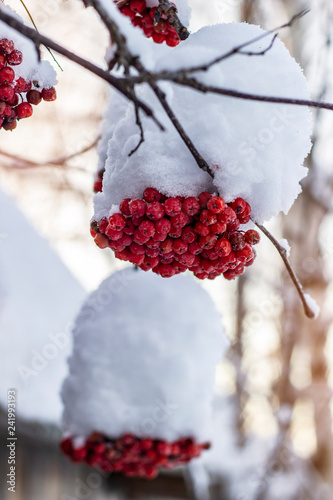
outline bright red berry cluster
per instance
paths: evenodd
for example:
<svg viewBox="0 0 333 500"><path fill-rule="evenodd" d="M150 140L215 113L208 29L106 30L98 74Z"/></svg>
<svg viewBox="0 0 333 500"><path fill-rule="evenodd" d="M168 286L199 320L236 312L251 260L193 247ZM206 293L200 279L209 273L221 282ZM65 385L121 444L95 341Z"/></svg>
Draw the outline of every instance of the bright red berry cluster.
<svg viewBox="0 0 333 500"><path fill-rule="evenodd" d="M130 18L133 25L140 27L148 38L152 38L155 43L162 43L165 41L168 46L174 47L180 43L180 39L175 29L171 26L169 21L165 14L162 14L157 24L154 23L154 17L156 12L156 8L147 8L145 0L129 0L124 5L120 6L120 10L122 13Z"/></svg>
<svg viewBox="0 0 333 500"><path fill-rule="evenodd" d="M64 454L71 458L73 462L80 462L84 461L91 466L97 467L106 472L113 472L122 473L129 477L137 476L149 479L155 478L161 468L169 469L187 463L192 459L199 456L203 450L210 447L209 443L202 444L198 444L191 438L187 438L171 443L165 441L148 438L137 438L130 434L126 434L118 439L111 439L107 438L101 434L95 432L89 437L84 445L79 448L74 448L73 442L72 438L65 438L60 445Z"/></svg>
<svg viewBox="0 0 333 500"><path fill-rule="evenodd" d="M14 42L3 37L0 41L0 128L7 130L14 130L17 125L17 121L21 119L30 117L33 113L32 105L38 105L43 98L46 101L54 101L56 98L56 92L54 88L44 88L40 91L32 89L32 83L21 78L17 78L13 66L19 66L23 60L23 55L21 51L15 49Z"/></svg>
<svg viewBox="0 0 333 500"><path fill-rule="evenodd" d="M250 221L251 206L240 197L227 205L221 197L203 191L198 197L185 197L168 198L153 188L147 188L143 194L143 199L124 199L120 205L120 212L91 224L91 233L97 245L101 248L111 247L117 258L135 264L145 271L151 270L165 278L190 270L200 279L213 279L222 274L226 279L230 280L243 273L245 269L253 263L256 251L251 247L261 241L257 231L249 230L245 232L239 229L241 225Z"/></svg>

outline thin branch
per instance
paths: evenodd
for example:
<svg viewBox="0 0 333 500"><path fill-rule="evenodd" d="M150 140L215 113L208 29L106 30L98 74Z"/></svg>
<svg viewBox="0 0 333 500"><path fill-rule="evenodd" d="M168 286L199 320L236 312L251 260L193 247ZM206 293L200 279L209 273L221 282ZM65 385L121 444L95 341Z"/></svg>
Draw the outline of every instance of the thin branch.
<svg viewBox="0 0 333 500"><path fill-rule="evenodd" d="M272 39L270 43L267 47L260 51L244 51L240 50L238 53L242 55L251 56L257 56L264 55L269 51L270 51L274 44L278 36L279 35L275 34Z"/></svg>
<svg viewBox="0 0 333 500"><path fill-rule="evenodd" d="M246 100L271 103L295 105L322 109L333 110L333 103L320 102L316 101L293 98L289 98L258 95L245 92L241 92L230 89L226 89L203 84L192 78L190 79L182 79L176 76L173 80L174 82L183 86L190 87L203 93L210 93Z"/></svg>
<svg viewBox="0 0 333 500"><path fill-rule="evenodd" d="M0 149L0 155L6 158L13 160L15 166L11 168L25 169L30 168L38 168L50 166L55 167L62 167L60 168L68 167L67 162L74 158L80 156L96 147L97 144L100 139L99 135L92 143L78 151L69 155L64 156L51 160L47 160L43 162L35 162L7 152Z"/></svg>
<svg viewBox="0 0 333 500"><path fill-rule="evenodd" d="M26 37L33 41L38 49L42 45L48 47L91 72L106 81L122 94L128 99L136 104L149 117L156 123L160 130L164 130L163 126L155 116L153 110L142 101L136 98L135 99L127 87L125 83L92 63L78 56L72 52L36 31L28 27L10 15L4 12L0 5L0 19L6 24Z"/></svg>
<svg viewBox="0 0 333 500"><path fill-rule="evenodd" d="M241 53L242 49L251 45L264 39L272 34L276 33L280 30L285 28L292 27L294 23L306 15L309 11L309 9L300 12L292 17L290 21L280 26L254 38L235 47L229 51L222 55L210 61L210 62L182 70L182 73L191 73L201 71L207 71L214 65L239 53ZM255 55L255 53L252 54Z"/></svg>
<svg viewBox="0 0 333 500"><path fill-rule="evenodd" d="M304 311L307 317L311 319L315 319L315 315L308 303L303 290L302 286L299 281L288 259L286 250L279 243L271 233L263 226L255 222L256 225L265 235L273 244L279 253L284 263L290 277L295 286L300 298L303 305Z"/></svg>

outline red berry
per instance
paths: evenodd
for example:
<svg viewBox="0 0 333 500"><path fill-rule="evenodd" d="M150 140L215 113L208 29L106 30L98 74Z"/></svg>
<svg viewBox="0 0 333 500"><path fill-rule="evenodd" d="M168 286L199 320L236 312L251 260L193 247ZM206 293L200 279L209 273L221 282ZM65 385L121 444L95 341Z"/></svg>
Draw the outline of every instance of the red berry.
<svg viewBox="0 0 333 500"><path fill-rule="evenodd" d="M17 106L19 102L19 98L17 94L14 94L13 98L7 101L8 104L13 107Z"/></svg>
<svg viewBox="0 0 333 500"><path fill-rule="evenodd" d="M163 217L163 218L155 222L155 227L157 232L162 233L169 233L171 229L171 221L168 219Z"/></svg>
<svg viewBox="0 0 333 500"><path fill-rule="evenodd" d="M119 214L121 213L117 213L112 215L111 215L108 220L110 228L113 230L117 231L121 231L125 228L126 224L126 220L123 215Z"/></svg>
<svg viewBox="0 0 333 500"><path fill-rule="evenodd" d="M23 118L27 118L33 115L33 110L32 105L26 102L24 102L20 104L19 104L16 109L17 113L17 116L22 119Z"/></svg>
<svg viewBox="0 0 333 500"><path fill-rule="evenodd" d="M158 257L159 253L159 249L157 248L152 248L148 247L147 249L146 247L146 255L149 257L153 258ZM159 245L157 241L158 247Z"/></svg>
<svg viewBox="0 0 333 500"><path fill-rule="evenodd" d="M183 211L188 215L192 216L198 213L200 209L200 205L198 200L197 199L193 197L188 197L190 198L186 198L183 203Z"/></svg>
<svg viewBox="0 0 333 500"><path fill-rule="evenodd" d="M126 221L126 225L124 229L123 230L124 233L128 235L133 235L135 231L135 227L132 221L128 219Z"/></svg>
<svg viewBox="0 0 333 500"><path fill-rule="evenodd" d="M164 42L165 38L165 36L163 34L154 32L152 35L153 41L156 43L160 44Z"/></svg>
<svg viewBox="0 0 333 500"><path fill-rule="evenodd" d="M131 0L129 6L131 10L135 13L141 13L145 11L147 6L146 5L146 1L144 0Z"/></svg>
<svg viewBox="0 0 333 500"><path fill-rule="evenodd" d="M194 242L189 244L188 247L188 251L194 255L197 255L201 253L202 252L202 248L199 243L200 242L196 241Z"/></svg>
<svg viewBox="0 0 333 500"><path fill-rule="evenodd" d="M166 238L160 245L160 254L167 254L172 251L174 242L173 241L171 238Z"/></svg>
<svg viewBox="0 0 333 500"><path fill-rule="evenodd" d="M233 250L236 251L242 250L245 247L246 243L245 238L241 233L237 232L235 233L234 233L229 236L229 240L231 244Z"/></svg>
<svg viewBox="0 0 333 500"><path fill-rule="evenodd" d="M164 33L166 30L167 26L167 22L165 19L161 18L160 19L158 23L153 25L153 28L156 33Z"/></svg>
<svg viewBox="0 0 333 500"><path fill-rule="evenodd" d="M167 238L167 234L165 233L155 233L152 238L154 241L158 241L159 242L163 241ZM170 232L169 235L170 237Z"/></svg>
<svg viewBox="0 0 333 500"><path fill-rule="evenodd" d="M160 202L153 202L148 204L147 208L146 215L149 219L156 221L163 218L165 213L163 206Z"/></svg>
<svg viewBox="0 0 333 500"><path fill-rule="evenodd" d="M218 215L218 220L223 223L228 224L234 221L237 217L237 216L235 212L231 207L227 206L223 212L219 214Z"/></svg>
<svg viewBox="0 0 333 500"><path fill-rule="evenodd" d="M124 235L120 238L119 237L118 243L126 247L130 245L132 241L132 237L126 234L122 234Z"/></svg>
<svg viewBox="0 0 333 500"><path fill-rule="evenodd" d="M174 228L181 228L185 227L188 222L188 215L183 212L181 212L176 215L171 217L171 223Z"/></svg>
<svg viewBox="0 0 333 500"><path fill-rule="evenodd" d="M132 222L135 227L139 227L141 223L145 220L145 217L143 216L141 217L132 217Z"/></svg>
<svg viewBox="0 0 333 500"><path fill-rule="evenodd" d="M200 205L202 208L206 208L208 202L212 196L209 192L204 192L200 193L198 198L199 200Z"/></svg>
<svg viewBox="0 0 333 500"><path fill-rule="evenodd" d="M188 251L188 245L184 241L180 239L176 239L174 242L173 247L174 252L177 254L182 254Z"/></svg>
<svg viewBox="0 0 333 500"><path fill-rule="evenodd" d="M232 250L232 248L230 243L227 239L221 238L223 239L218 240L214 248L215 252L220 256L226 256L230 254Z"/></svg>
<svg viewBox="0 0 333 500"><path fill-rule="evenodd" d="M172 265L170 264L159 264L159 265L155 267L153 271L158 273L159 274L163 277L167 278L168 277L172 277L175 273L175 272Z"/></svg>
<svg viewBox="0 0 333 500"><path fill-rule="evenodd" d="M25 80L21 77L16 80L14 89L16 93L27 92L31 90L31 86L32 86L30 82ZM37 91L32 91L35 92L40 96L40 93Z"/></svg>
<svg viewBox="0 0 333 500"><path fill-rule="evenodd" d="M211 233L209 227L205 225L201 222L197 222L194 228L197 233L202 236L206 236Z"/></svg>
<svg viewBox="0 0 333 500"><path fill-rule="evenodd" d="M133 239L135 242L141 245L142 245L149 241L150 237L150 236L143 234L139 228L137 228L134 232Z"/></svg>
<svg viewBox="0 0 333 500"><path fill-rule="evenodd" d="M169 198L165 201L164 205L165 213L169 216L174 216L180 213L182 208L182 203L176 198Z"/></svg>
<svg viewBox="0 0 333 500"><path fill-rule="evenodd" d="M200 221L206 226L214 224L217 222L217 218L216 215L209 210L208 209L204 209L200 214Z"/></svg>
<svg viewBox="0 0 333 500"><path fill-rule="evenodd" d="M156 230L155 231L155 226L153 222L146 220L140 224L139 229L141 233L149 238L155 234Z"/></svg>
<svg viewBox="0 0 333 500"><path fill-rule="evenodd" d="M0 51L6 54L10 54L14 49L14 42L5 38L4 38L0 40Z"/></svg>
<svg viewBox="0 0 333 500"><path fill-rule="evenodd" d="M149 188L146 188L143 194L144 201L145 200L147 203L151 203L155 201L160 201L161 197L161 193L157 190L151 187L147 187Z"/></svg>
<svg viewBox="0 0 333 500"><path fill-rule="evenodd" d="M185 252L185 253L181 255L177 255L177 261L181 264L185 265L188 267L192 266L195 260L195 256L192 254L188 252Z"/></svg>
<svg viewBox="0 0 333 500"><path fill-rule="evenodd" d="M240 225L240 221L237 219L235 219L235 220L227 225L227 229L230 231L237 231L239 229Z"/></svg>
<svg viewBox="0 0 333 500"><path fill-rule="evenodd" d="M214 224L210 226L210 232L214 234L223 234L227 229L227 228L226 224L219 221Z"/></svg>
<svg viewBox="0 0 333 500"><path fill-rule="evenodd" d="M54 87L52 87L48 89L43 88L41 93L43 100L48 101L48 102L55 101L57 97L56 91Z"/></svg>
<svg viewBox="0 0 333 500"><path fill-rule="evenodd" d="M8 101L12 99L14 96L14 89L9 85L4 84L6 85L0 85L0 99L4 101Z"/></svg>
<svg viewBox="0 0 333 500"><path fill-rule="evenodd" d="M151 269L154 269L159 263L159 258L157 257L150 257L146 255L143 262L140 267L145 271L147 271Z"/></svg>
<svg viewBox="0 0 333 500"><path fill-rule="evenodd" d="M17 50L13 50L10 54L7 55L7 61L9 65L19 65L22 63L23 59L23 55L21 51Z"/></svg>
<svg viewBox="0 0 333 500"><path fill-rule="evenodd" d="M137 265L140 266L143 262L145 257L144 254L134 254L131 252L128 260L132 263Z"/></svg>
<svg viewBox="0 0 333 500"><path fill-rule="evenodd" d="M128 216L132 215L131 214L129 206L131 200L129 199L131 198L127 198L123 200L122 200L119 206L119 210L125 215Z"/></svg>
<svg viewBox="0 0 333 500"><path fill-rule="evenodd" d="M154 249L154 250L159 248L159 244L160 242L151 238L147 241L146 246L146 247L150 249ZM160 234L159 232L158 234Z"/></svg>
<svg viewBox="0 0 333 500"><path fill-rule="evenodd" d="M216 244L217 238L214 234L210 234L204 237L202 235L199 239L199 245L200 245L202 249L209 250L213 248L214 248L215 244Z"/></svg>
<svg viewBox="0 0 333 500"><path fill-rule="evenodd" d="M0 70L0 83L5 84L11 83L14 81L15 77L15 73L13 69L9 67L6 67Z"/></svg>
<svg viewBox="0 0 333 500"><path fill-rule="evenodd" d="M255 230L248 230L245 234L245 238L246 242L252 245L255 245L259 243L260 241L260 237L259 233Z"/></svg>
<svg viewBox="0 0 333 500"><path fill-rule="evenodd" d="M170 231L168 235L173 238L177 238L181 237L182 232L182 228L180 227L176 227L172 226Z"/></svg>
<svg viewBox="0 0 333 500"><path fill-rule="evenodd" d="M99 233L95 236L94 240L96 244L99 248L104 249L108 247L109 246L109 242L108 237L100 233Z"/></svg>
<svg viewBox="0 0 333 500"><path fill-rule="evenodd" d="M221 213L225 208L225 206L226 206L224 201L221 197L217 196L215 197L213 197L208 201L207 206L208 209L215 214Z"/></svg>
<svg viewBox="0 0 333 500"><path fill-rule="evenodd" d="M144 216L146 212L147 206L144 200L137 199L130 202L129 205L130 214L134 217L139 218Z"/></svg>
<svg viewBox="0 0 333 500"><path fill-rule="evenodd" d="M180 39L179 38L175 38L172 36L168 36L166 39L166 44L171 47L175 47L176 46L180 43Z"/></svg>
<svg viewBox="0 0 333 500"><path fill-rule="evenodd" d="M107 218L103 218L103 220L102 218L98 225L99 227L100 232L105 233L105 231L108 225L108 220Z"/></svg>
<svg viewBox="0 0 333 500"><path fill-rule="evenodd" d="M197 234L193 228L188 226L187 226L183 228L181 237L184 242L189 243L193 243L197 238Z"/></svg>
<svg viewBox="0 0 333 500"><path fill-rule="evenodd" d="M114 241L116 241L120 239L123 235L123 233L122 231L118 231L112 228L109 223L105 231L105 235L109 237L108 238Z"/></svg>
<svg viewBox="0 0 333 500"><path fill-rule="evenodd" d="M237 215L241 215L244 211L246 207L246 203L244 199L242 198L236 198L230 205L236 213Z"/></svg>

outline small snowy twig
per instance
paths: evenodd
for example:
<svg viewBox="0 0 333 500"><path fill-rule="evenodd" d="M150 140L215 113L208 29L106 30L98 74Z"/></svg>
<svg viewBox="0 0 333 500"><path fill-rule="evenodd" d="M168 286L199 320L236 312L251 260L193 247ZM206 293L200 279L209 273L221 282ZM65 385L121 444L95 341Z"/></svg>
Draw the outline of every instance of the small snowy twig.
<svg viewBox="0 0 333 500"><path fill-rule="evenodd" d="M269 31L264 33L264 34L254 38L235 47L229 51L207 63L196 66L182 70L181 71L182 74L198 72L203 71L205 72L213 66L237 54L242 54L250 55L249 52L243 52L242 49L260 41L277 32L282 29L290 27L298 20L307 14L310 10L304 10L292 17L292 18L289 22ZM253 52L252 51L251 55L262 55L261 53ZM273 40L274 42L276 37L275 36ZM267 50L264 52L263 53L267 52Z"/></svg>
<svg viewBox="0 0 333 500"><path fill-rule="evenodd" d="M159 0L159 6L156 11L154 19L154 22L158 23L160 16L163 11L166 15L170 24L175 30L179 36L180 40L186 40L190 34L186 27L182 25L177 14L177 10L175 6L171 2L167 0Z"/></svg>
<svg viewBox="0 0 333 500"><path fill-rule="evenodd" d="M272 234L263 226L257 223L256 224L257 226L266 236L273 244L279 253L293 282L302 302L305 314L308 318L313 319L315 318L315 314L308 302L302 287L288 259L286 248L282 247Z"/></svg>
<svg viewBox="0 0 333 500"><path fill-rule="evenodd" d="M136 104L149 117L156 123L160 130L164 130L164 128L155 116L153 110L142 101L133 96L126 85L122 81L90 62L73 53L57 43L25 25L10 15L5 12L0 8L0 20L24 36L33 41L38 50L41 44L51 49L60 54L98 76L107 82L115 88L128 99Z"/></svg>

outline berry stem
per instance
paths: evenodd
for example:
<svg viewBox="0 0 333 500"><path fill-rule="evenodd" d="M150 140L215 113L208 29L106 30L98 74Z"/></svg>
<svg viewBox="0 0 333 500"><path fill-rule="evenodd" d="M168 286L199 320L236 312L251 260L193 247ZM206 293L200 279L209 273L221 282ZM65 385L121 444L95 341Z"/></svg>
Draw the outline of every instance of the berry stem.
<svg viewBox="0 0 333 500"><path fill-rule="evenodd" d="M298 279L288 259L286 250L279 243L273 235L263 226L255 222L256 225L265 235L272 243L275 247L279 253L284 263L288 273L292 281L293 282L301 300L306 316L311 319L315 319L315 315L308 303L304 293L303 288Z"/></svg>

